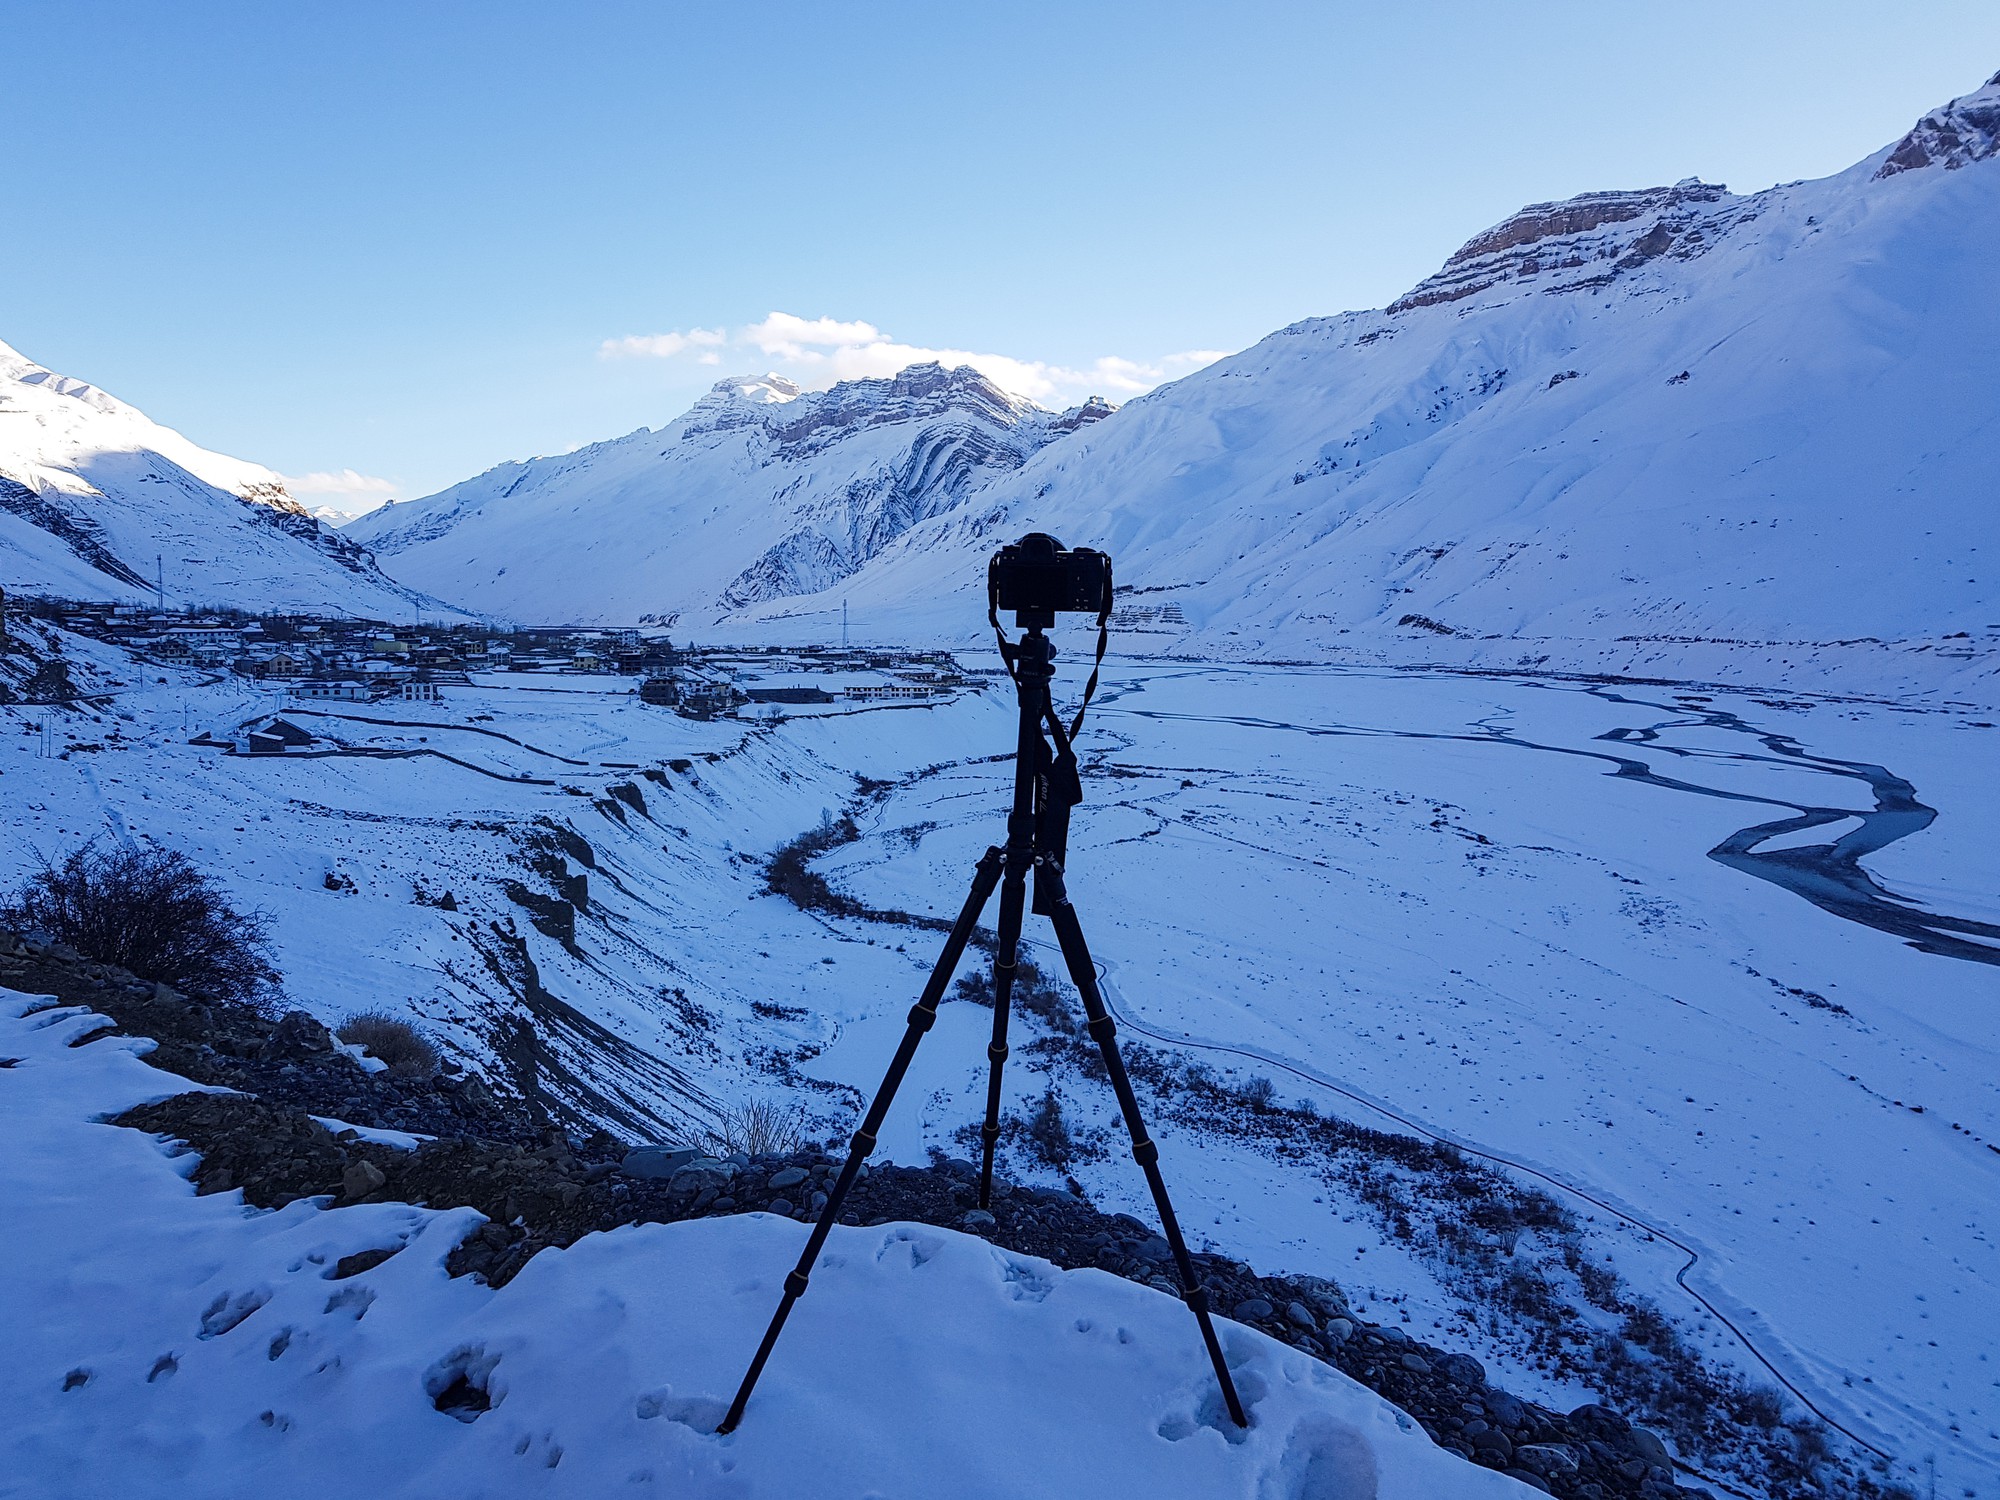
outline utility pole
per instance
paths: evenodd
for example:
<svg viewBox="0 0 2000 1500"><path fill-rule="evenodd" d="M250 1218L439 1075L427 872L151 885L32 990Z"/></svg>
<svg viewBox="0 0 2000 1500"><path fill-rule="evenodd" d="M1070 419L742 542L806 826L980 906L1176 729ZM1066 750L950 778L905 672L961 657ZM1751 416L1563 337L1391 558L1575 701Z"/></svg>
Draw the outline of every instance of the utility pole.
<svg viewBox="0 0 2000 1500"><path fill-rule="evenodd" d="M842 604L842 639L841 643L843 650L847 649L849 644L848 603L844 597Z"/></svg>
<svg viewBox="0 0 2000 1500"><path fill-rule="evenodd" d="M162 554L156 554L156 607L158 611L164 612L163 559Z"/></svg>

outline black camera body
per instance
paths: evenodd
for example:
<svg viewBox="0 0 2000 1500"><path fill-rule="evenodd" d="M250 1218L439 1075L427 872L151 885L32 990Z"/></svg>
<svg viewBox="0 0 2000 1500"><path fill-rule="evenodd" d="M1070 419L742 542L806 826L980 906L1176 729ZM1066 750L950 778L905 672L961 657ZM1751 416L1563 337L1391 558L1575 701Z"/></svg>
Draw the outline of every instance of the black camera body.
<svg viewBox="0 0 2000 1500"><path fill-rule="evenodd" d="M1111 561L1108 554L1089 548L1065 549L1057 539L1045 533L1030 533L998 550L988 562L988 592L994 609L1015 611L1019 627L1053 627L1057 612L1075 612L1107 617L1111 607L1113 588Z"/></svg>

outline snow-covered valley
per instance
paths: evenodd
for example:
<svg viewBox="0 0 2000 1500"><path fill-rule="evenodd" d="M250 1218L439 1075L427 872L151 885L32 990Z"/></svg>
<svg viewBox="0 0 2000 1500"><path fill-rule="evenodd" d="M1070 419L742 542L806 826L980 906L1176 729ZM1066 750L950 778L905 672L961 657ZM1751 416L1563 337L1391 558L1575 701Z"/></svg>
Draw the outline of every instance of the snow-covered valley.
<svg viewBox="0 0 2000 1500"><path fill-rule="evenodd" d="M1336 1277L1365 1309L1484 1359L1516 1389L1564 1408L1599 1393L1587 1370L1539 1352L1454 1267L1419 1196L1413 1235L1291 1124L1246 1134L1176 1098L1173 1069L1208 1065L1222 1082L1392 1134L1440 1134L1576 1210L1584 1243L1714 1364L1791 1391L1864 1442L1982 1488L1996 1443L1990 1212L2000 1139L1990 998L2000 942L1993 803L1978 781L1996 730L1969 715L1848 700L1451 673L1203 665L1114 661L1082 744L1089 774L1072 844L1073 889L1129 1040L1164 1064L1147 1104L1191 1235L1263 1267ZM630 680L505 674L416 706L292 705L333 746L443 753L230 756L187 740L269 712L276 698L182 674L146 684L112 648L72 638L70 655L110 696L45 739L46 710L13 705L0 788L12 837L2 880L87 838L155 840L189 850L245 903L273 910L289 998L329 1020L384 1004L409 1013L505 1090L511 1020L535 1027L551 1094L630 1138L679 1138L745 1098L805 1099L818 1134L850 1129L933 956L934 931L802 909L766 889L766 859L781 843L851 813L857 827L813 866L863 907L933 917L956 910L976 852L999 837L1013 709L992 690L933 705L801 710L782 720L698 722L637 703ZM1018 1178L1078 1182L1098 1203L1145 1214L1144 1186L1111 1138L1110 1096L1073 1068L1046 1024L1023 1016L1007 1106L1017 1119L1053 1090L1080 1144L1062 1172L1010 1149ZM964 1153L983 1089L987 1010L952 1002L920 1054L879 1154L903 1162ZM1868 837L1886 816L1901 835L1860 866L1881 885L1859 902L1833 840ZM1895 777L1936 820L1877 812ZM1710 855L1754 827L1735 865Z"/></svg>
<svg viewBox="0 0 2000 1500"><path fill-rule="evenodd" d="M329 1024L384 1011L436 1042L454 1089L512 1116L482 1150L597 1150L562 1200L622 1205L556 1238L512 1197L390 1200L378 1165L340 1195L219 1179L111 1117L190 1088L79 1011L0 991L0 1201L29 1226L0 1260L0 1324L24 1332L0 1363L0 1494L217 1493L864 1495L1131 1492L1285 1500L1504 1493L1901 1497L2000 1495L2000 608L1993 580L2000 453L2000 76L1837 175L1741 195L1695 180L1524 207L1383 309L1307 318L1130 402L1046 410L967 367L925 363L812 391L779 375L725 379L674 422L488 471L334 531L295 502L276 470L206 450L110 396L0 348L0 898L80 849L175 850L268 923L285 1002ZM1257 1421L1224 1430L1187 1317L1127 1252L1155 1213L1045 924L1032 919L999 1135L1003 1179L1120 1228L1026 1258L994 1215L842 1222L749 1428L718 1439L714 1421L841 1144L860 1121L982 851L1003 837L1017 710L987 633L986 557L1030 528L1113 554L1112 654L1086 724L1067 878L1194 1249L1344 1291L1343 1314L1258 1293L1217 1309ZM949 992L881 1133L878 1157L948 1177L979 1151L993 990L976 976ZM631 1145L785 1179L800 1201L707 1196L647 1220ZM1529 1431L1603 1407L1668 1435L1588 1456L1609 1490ZM1399 1373L1448 1393L1423 1411L1336 1356L1389 1329ZM780 1152L736 1151L728 1132L758 1108L802 1138ZM1021 1469L947 1456L995 1412ZM439 1398L476 1363L492 1419L461 1426ZM1093 632L1067 617L1058 698L1076 695ZM0 983L53 951L0 923ZM318 1270L394 1240L394 1255L330 1294ZM454 1144L444 1126L393 1122L384 1150ZM327 1067L388 1066L326 1037Z"/></svg>

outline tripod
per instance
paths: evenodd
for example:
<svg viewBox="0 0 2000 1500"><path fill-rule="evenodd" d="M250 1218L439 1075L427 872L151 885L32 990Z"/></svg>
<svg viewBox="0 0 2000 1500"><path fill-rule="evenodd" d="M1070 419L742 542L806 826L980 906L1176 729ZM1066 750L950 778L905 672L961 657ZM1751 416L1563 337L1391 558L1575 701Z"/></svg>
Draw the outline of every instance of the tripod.
<svg viewBox="0 0 2000 1500"><path fill-rule="evenodd" d="M1063 876L1070 808L1081 800L1081 786L1072 742L1051 702L1054 645L1036 621L1021 613L1026 632L1018 644L1000 642L1018 691L1019 723L1013 792L1005 847L989 847L976 864L972 885L920 997L909 1013L907 1028L864 1119L852 1136L849 1154L795 1267L785 1278L782 1297L718 1432L733 1432L795 1303L807 1290L809 1277L866 1157L872 1152L889 1108L996 885L1001 894L994 978L994 1016L979 1181L979 1207L989 1206L999 1123L1010 1011L1029 871L1034 873L1033 911L1052 921L1070 979L1081 997L1089 1036L1096 1042L1176 1265L1184 1300L1193 1313L1231 1416L1240 1428L1248 1423L1211 1320L1206 1289L1199 1283L1136 1099Z"/></svg>

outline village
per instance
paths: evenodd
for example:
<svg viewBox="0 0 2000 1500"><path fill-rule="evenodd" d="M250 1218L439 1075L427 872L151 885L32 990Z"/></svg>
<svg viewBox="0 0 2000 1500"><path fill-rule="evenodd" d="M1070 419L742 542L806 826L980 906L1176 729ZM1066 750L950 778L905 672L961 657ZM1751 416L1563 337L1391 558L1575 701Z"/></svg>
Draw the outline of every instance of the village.
<svg viewBox="0 0 2000 1500"><path fill-rule="evenodd" d="M196 611L142 605L33 599L9 602L12 608L81 635L121 646L142 661L269 684L291 701L434 702L448 686L474 687L487 674L563 674L595 678L598 691L632 694L645 704L693 718L842 704L929 700L983 687L1000 670L966 671L949 652L824 645L747 647L679 647L658 628L500 625L466 622L395 624L377 620L292 614L254 614L224 609Z"/></svg>

